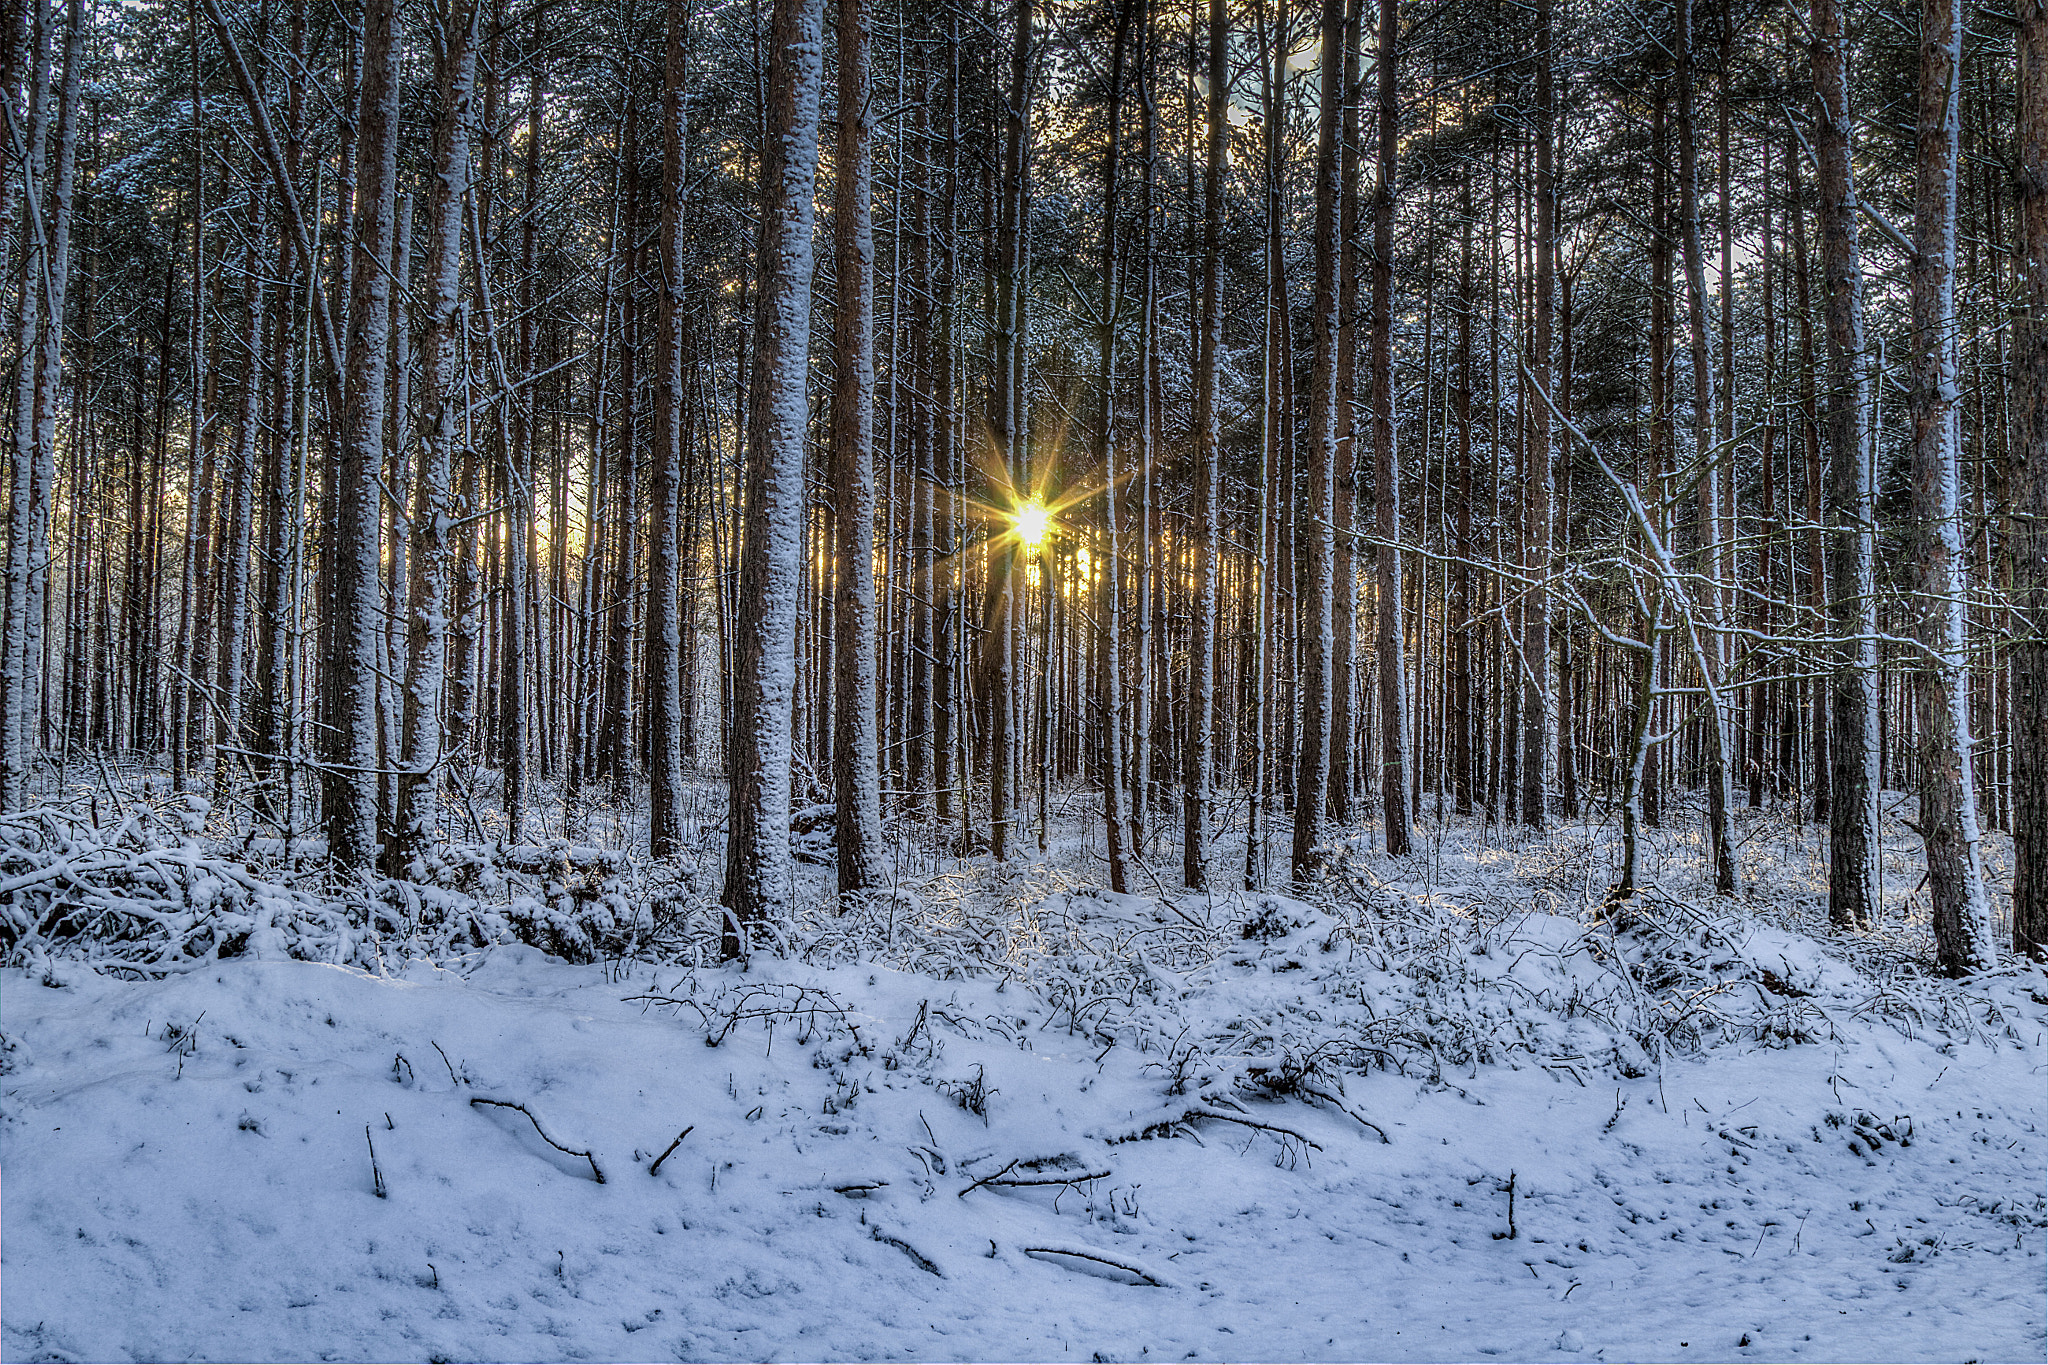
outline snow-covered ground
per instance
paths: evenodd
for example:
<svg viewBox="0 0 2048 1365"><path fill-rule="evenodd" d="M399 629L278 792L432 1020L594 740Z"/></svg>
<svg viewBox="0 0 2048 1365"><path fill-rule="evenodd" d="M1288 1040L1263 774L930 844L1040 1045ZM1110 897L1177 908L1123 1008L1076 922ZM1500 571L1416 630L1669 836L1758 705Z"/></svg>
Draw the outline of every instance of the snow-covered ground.
<svg viewBox="0 0 2048 1365"><path fill-rule="evenodd" d="M960 877L806 932L746 967L563 962L521 945L408 964L385 943L385 970L244 955L141 981L62 962L1 973L0 1352L8 1359L2043 1360L2048 976L2020 967L1960 984L1929 979L1888 942L1823 939L1788 891L1741 908L1654 897L1620 925L1572 887L1574 855L1563 836L1513 855L1456 839L1398 866L1360 855L1324 902L1103 894L1043 866Z"/></svg>

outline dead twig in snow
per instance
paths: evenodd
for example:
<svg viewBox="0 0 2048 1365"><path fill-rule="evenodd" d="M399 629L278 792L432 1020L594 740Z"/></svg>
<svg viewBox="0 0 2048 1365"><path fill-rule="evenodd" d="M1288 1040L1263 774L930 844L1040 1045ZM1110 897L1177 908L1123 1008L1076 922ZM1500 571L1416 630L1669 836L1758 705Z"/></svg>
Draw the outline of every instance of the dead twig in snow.
<svg viewBox="0 0 2048 1365"><path fill-rule="evenodd" d="M694 1125L685 1127L665 1150L654 1161L650 1167L649 1173L651 1177L656 1176L661 1165L676 1149L693 1129Z"/></svg>
<svg viewBox="0 0 2048 1365"><path fill-rule="evenodd" d="M491 1106L514 1110L526 1116L533 1125L537 1133L549 1145L564 1154L585 1159L590 1166L596 1183L606 1183L606 1179L591 1151L571 1149L556 1141L546 1133L537 1117L524 1104L481 1096L470 1098L471 1106Z"/></svg>

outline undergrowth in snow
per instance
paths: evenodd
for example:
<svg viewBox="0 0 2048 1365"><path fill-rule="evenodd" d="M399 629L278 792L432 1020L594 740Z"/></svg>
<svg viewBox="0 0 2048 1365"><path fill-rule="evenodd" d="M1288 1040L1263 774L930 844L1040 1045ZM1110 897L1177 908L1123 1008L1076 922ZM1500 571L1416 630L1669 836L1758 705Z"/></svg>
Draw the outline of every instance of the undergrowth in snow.
<svg viewBox="0 0 2048 1365"><path fill-rule="evenodd" d="M1310 896L1101 891L1078 818L1048 859L999 865L921 855L892 892L840 907L811 865L801 911L744 964L716 963L715 850L663 867L571 842L456 845L408 881L322 886L292 866L300 850L208 834L203 807L161 802L100 823L87 808L42 808L1 828L0 1161L5 1167L0 1354L9 1359L2042 1359L2047 976L2020 965L1960 982L1935 978L1907 901L1871 936L1828 934L1803 834L1759 821L1748 829L1749 899L1708 897L1683 835L1664 839L1652 888L1619 915L1603 905L1612 846L1595 828L1504 840L1471 823L1434 830L1414 857L1389 861L1355 841Z"/></svg>

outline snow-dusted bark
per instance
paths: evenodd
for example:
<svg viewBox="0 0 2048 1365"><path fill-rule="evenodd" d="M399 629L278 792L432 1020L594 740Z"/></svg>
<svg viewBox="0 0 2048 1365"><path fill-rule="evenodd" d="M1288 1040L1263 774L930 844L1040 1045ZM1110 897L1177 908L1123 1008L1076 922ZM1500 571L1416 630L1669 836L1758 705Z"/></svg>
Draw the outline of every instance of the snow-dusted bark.
<svg viewBox="0 0 2048 1365"><path fill-rule="evenodd" d="M936 294L938 313L938 357L934 385L938 440L934 457L938 476L945 485L934 520L935 553L950 565L935 631L938 665L935 686L934 779L937 815L942 825L957 813L963 848L971 828L970 780L967 756L966 683L963 573L955 558L961 529L960 496L964 489L964 445L958 402L959 318L957 295L959 277L958 228L960 180L959 117L961 51L958 13L949 8L942 132L944 178L940 195Z"/></svg>
<svg viewBox="0 0 2048 1365"><path fill-rule="evenodd" d="M1197 461L1194 553L1196 577L1188 658L1187 725L1182 751L1183 823L1183 882L1190 890L1209 890L1210 784L1214 722L1214 666L1218 587L1220 448L1219 383L1222 195L1228 145L1228 15L1225 0L1208 0L1207 128L1201 247L1202 293L1195 375L1194 434ZM1341 0L1333 0L1341 25ZM1326 100L1334 81L1325 81Z"/></svg>
<svg viewBox="0 0 2048 1365"><path fill-rule="evenodd" d="M20 267L16 282L14 331L15 383L9 429L9 506L4 627L0 627L0 810L12 810L24 804L33 758L30 730L35 670L29 667L28 642L33 626L28 606L30 574L36 540L34 483L37 466L36 393L49 261L48 130L52 12L48 0L34 0L32 14L24 20L28 66L23 83L27 117L10 109L12 128L25 128L25 147L14 155L22 182Z"/></svg>
<svg viewBox="0 0 2048 1365"><path fill-rule="evenodd" d="M0 128L21 129L25 137L27 125L26 112L18 98L29 42L29 6L22 4L0 5L0 102L4 102L4 112L0 112ZM15 259L17 226L22 178L16 139L10 134L0 137L0 265L13 266ZM18 283L12 275L6 278L4 288L11 291Z"/></svg>
<svg viewBox="0 0 2048 1365"><path fill-rule="evenodd" d="M370 868L378 851L376 772L378 768L377 672L383 644L379 605L380 476L383 464L390 292L387 269L395 226L396 147L399 138L393 0L365 0L363 11L363 75L358 124L352 278L339 459L335 473L336 505L330 657L321 660L323 674L332 682L334 707L322 741L322 800L330 860L342 870Z"/></svg>
<svg viewBox="0 0 2048 1365"><path fill-rule="evenodd" d="M1338 255L1337 468L1333 477L1336 526L1333 616L1332 702L1329 813L1339 827L1351 826L1362 813L1353 805L1363 768L1371 765L1371 742L1355 743L1361 719L1373 710L1360 691L1358 568L1361 557L1374 565L1377 590L1378 549L1361 556L1355 544L1362 520L1358 506L1359 467L1374 433L1370 413L1362 422L1357 398L1360 343L1360 239L1363 233L1359 185L1362 169L1360 49L1363 17L1361 0L1346 0L1343 58L1343 103L1339 139ZM1399 11L1392 0L1383 9ZM1365 609L1377 618L1377 605ZM1375 220L1379 186L1375 183Z"/></svg>
<svg viewBox="0 0 2048 1365"><path fill-rule="evenodd" d="M1327 825L1334 648L1334 483L1339 419L1337 375L1337 201L1340 177L1337 136L1342 98L1342 61L1334 59L1343 44L1344 0L1323 0L1321 19L1322 62L1314 220L1315 291L1312 312L1314 332L1313 393L1308 437L1312 450L1312 494L1304 519L1309 523L1308 568L1300 615L1302 665L1300 735L1296 775L1292 878L1298 885L1310 881L1322 868Z"/></svg>
<svg viewBox="0 0 2048 1365"><path fill-rule="evenodd" d="M0 725L4 725L4 743L0 743L0 810L21 805L40 742L45 615L50 567L51 500L54 482L55 421L62 387L62 348L76 162L85 16L82 0L69 0L54 146L42 148L44 167L53 152L55 167L38 205L34 194L26 196L34 213L23 226L43 238L24 253L20 365L25 379L33 374L26 445L17 443L10 525L4 667L0 667ZM54 10L39 7L36 91L48 96L47 32L55 23ZM34 317L34 350L27 348ZM40 170L31 151L30 171Z"/></svg>
<svg viewBox="0 0 2048 1365"><path fill-rule="evenodd" d="M924 62L918 71L912 138L918 153L909 173L908 285L898 289L910 297L904 375L894 385L908 410L902 414L910 449L907 618L902 665L905 694L902 774L913 810L929 811L933 761L933 727L935 518L938 478L936 451L944 428L933 404L933 374L940 363L933 314L934 287L932 242L933 92L930 65Z"/></svg>
<svg viewBox="0 0 2048 1365"><path fill-rule="evenodd" d="M834 685L834 782L838 886L842 895L872 890L884 884L876 710L876 613L873 569L875 493L872 465L874 413L874 249L872 222L869 15L867 0L837 0L839 72L835 205L837 303L834 322L835 380L830 457L837 535Z"/></svg>
<svg viewBox="0 0 2048 1365"><path fill-rule="evenodd" d="M1843 640L1832 679L1830 815L1830 917L1838 928L1866 928L1873 921L1877 855L1878 737L1874 578L1875 500L1867 429L1872 365L1865 344L1863 285L1851 140L1848 70L1849 47L1840 0L1812 0L1810 20L1817 115L1813 138L1819 174L1819 219L1825 302L1829 378L1824 393L1828 450L1832 630Z"/></svg>
<svg viewBox="0 0 2048 1365"><path fill-rule="evenodd" d="M640 482L641 445L638 433L644 305L636 279L644 257L640 243L641 157L639 103L627 99L621 147L623 160L621 218L625 288L621 309L616 445L610 461L613 481L607 493L606 515L615 538L604 644L603 699L597 734L597 772L608 779L614 796L622 799L629 790L635 759L631 718L633 619L639 580Z"/></svg>
<svg viewBox="0 0 2048 1365"><path fill-rule="evenodd" d="M650 852L658 859L681 851L680 793L682 784L683 714L688 701L683 691L682 657L685 643L680 597L680 491L683 457L683 291L682 287L683 205L687 135L687 40L690 17L690 0L667 0L662 119L662 171L652 491L653 499L647 627L650 807Z"/></svg>
<svg viewBox="0 0 2048 1365"><path fill-rule="evenodd" d="M230 472L223 569L224 591L218 665L221 745L239 749L251 748L243 727L255 482L261 426L264 317L263 290L256 252L258 236L245 249L242 262L243 285L242 376L235 445ZM223 747L216 752L214 777L215 805L222 805L230 793L242 756ZM251 189L248 214L252 226L262 223L261 194Z"/></svg>
<svg viewBox="0 0 2048 1365"><path fill-rule="evenodd" d="M736 621L736 663L729 772L728 856L723 901L730 910L722 948L729 957L749 951L755 926L790 909L792 884L789 838L789 805L797 600L800 591L814 211L822 66L822 0L774 0L770 45L766 139L763 148L757 298L750 397L746 494Z"/></svg>
<svg viewBox="0 0 2048 1365"><path fill-rule="evenodd" d="M430 237L426 267L426 317L420 347L423 390L418 412L419 457L413 485L402 755L396 780L396 826L389 871L398 876L429 850L434 834L436 776L443 761L442 698L449 626L449 569L454 518L450 495L454 451L464 435L462 369L464 317L460 296L465 195L470 183L470 120L475 81L477 12L470 0L450 0L440 14L441 40L437 45L437 108L428 207Z"/></svg>
<svg viewBox="0 0 2048 1365"><path fill-rule="evenodd" d="M1960 417L1954 277L1957 217L1962 21L1957 0L1923 0L1921 14L1914 256L1911 265L1912 324L1912 471L1914 623L1922 651L1912 671L1917 710L1921 830L1927 858L1927 880L1938 956L1943 969L1958 974L1984 968L1995 960L1980 855L1971 736L1958 504Z"/></svg>
<svg viewBox="0 0 2048 1365"><path fill-rule="evenodd" d="M1370 361L1373 377L1371 418L1374 452L1377 604L1376 645L1379 694L1382 815L1386 851L1396 857L1410 852L1413 815L1410 806L1410 756L1402 565L1397 543L1401 536L1400 467L1394 420L1392 317L1395 194L1398 144L1398 3L1384 0L1379 22L1377 70L1377 172L1373 204L1374 251L1370 333ZM1541 321L1542 291L1539 283L1538 355L1542 355L1548 332ZM1539 208L1539 252L1543 240Z"/></svg>
<svg viewBox="0 0 2048 1365"><path fill-rule="evenodd" d="M1673 43L1679 167L1681 246L1687 290L1692 373L1694 457L1700 470L1698 531L1698 568L1705 581L1698 593L1704 619L1715 624L1722 607L1721 587L1716 581L1720 560L1720 485L1714 453L1714 374L1707 344L1707 301L1701 233L1691 54L1692 0L1677 0ZM1728 822L1732 776L1730 717L1725 707L1717 703L1708 713L1708 839L1719 892L1736 894L1736 872ZM1716 639L1699 657L1709 691L1720 686L1722 645Z"/></svg>
<svg viewBox="0 0 2048 1365"><path fill-rule="evenodd" d="M1538 0L1536 20L1534 139L1536 227L1532 366L1542 392L1552 393L1553 324L1555 313L1556 207L1553 25L1550 0ZM1556 729L1551 640L1551 604L1547 586L1530 589L1523 601L1520 793L1520 820L1539 830L1547 824L1547 801ZM1532 404L1523 485L1525 571L1538 585L1546 582L1552 566L1554 465L1552 419L1544 403Z"/></svg>
<svg viewBox="0 0 2048 1365"><path fill-rule="evenodd" d="M1246 889L1263 889L1269 873L1272 702L1273 655L1272 632L1279 575L1273 484L1280 476L1286 428L1292 419L1284 400L1286 282L1283 153L1285 87L1290 53L1282 40L1286 14L1284 0L1273 28L1261 34L1262 194L1264 221L1260 466L1256 493L1258 545L1254 643L1255 671L1251 790L1247 822L1245 877ZM1147 211L1147 258L1149 263L1151 214ZM1149 196L1151 167L1148 159L1147 187Z"/></svg>
<svg viewBox="0 0 2048 1365"><path fill-rule="evenodd" d="M1473 319L1477 304L1473 280L1473 233L1472 172L1461 177L1459 217L1460 237L1456 410L1457 449L1456 538L1449 626L1451 661L1448 699L1449 755L1455 815L1472 815L1474 794L1473 577L1471 565L1474 556L1473 507L1472 393L1474 380Z"/></svg>
<svg viewBox="0 0 2048 1365"><path fill-rule="evenodd" d="M2018 0L2018 197L2019 201L2018 284L2012 375L2014 418L2012 467L2006 478L2014 509L2011 552L2016 606L2036 627L2013 650L2013 716L2015 740L2037 755L2048 740L2048 635L2039 624L2048 620L2048 0ZM2023 761L2013 768L2014 839L2013 926L2015 950L2039 959L2048 958L2048 763Z"/></svg>
<svg viewBox="0 0 2048 1365"><path fill-rule="evenodd" d="M988 425L1001 480L1009 484L1011 500L1021 502L1028 493L1029 372L1024 310L1028 290L1027 197L1030 182L1033 0L1015 0L1009 95L1004 112L1004 134L995 249L995 321ZM1009 856L1017 789L1018 717L1016 677L1019 619L1016 585L1017 545L1010 537L998 548L992 548L985 616L985 675L988 681L988 733L991 851L999 861Z"/></svg>
<svg viewBox="0 0 2048 1365"><path fill-rule="evenodd" d="M1098 657L1097 694L1101 747L1096 756L1102 786L1106 849L1112 890L1126 892L1129 833L1122 806L1124 774L1121 639L1119 621L1121 589L1117 531L1118 455L1115 435L1116 328L1121 282L1117 269L1117 224L1122 108L1127 36L1135 0L1123 0L1117 18L1109 73L1108 140L1104 160L1104 198L1101 281L1097 322L1099 337L1096 454L1104 492L1100 598L1095 607Z"/></svg>

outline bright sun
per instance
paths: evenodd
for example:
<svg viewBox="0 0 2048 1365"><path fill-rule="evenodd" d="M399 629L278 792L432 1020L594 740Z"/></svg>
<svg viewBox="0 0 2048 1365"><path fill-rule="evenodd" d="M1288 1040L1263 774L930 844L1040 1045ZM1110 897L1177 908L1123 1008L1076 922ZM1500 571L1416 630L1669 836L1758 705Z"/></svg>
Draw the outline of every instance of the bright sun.
<svg viewBox="0 0 2048 1365"><path fill-rule="evenodd" d="M1013 531L1020 545L1028 551L1036 551L1046 537L1048 526L1048 511L1042 503L1034 499L1021 505L1012 515Z"/></svg>

